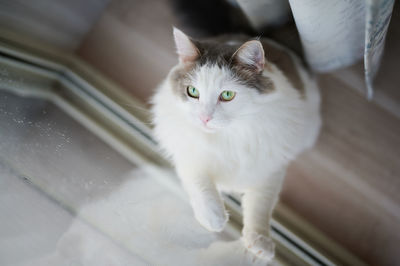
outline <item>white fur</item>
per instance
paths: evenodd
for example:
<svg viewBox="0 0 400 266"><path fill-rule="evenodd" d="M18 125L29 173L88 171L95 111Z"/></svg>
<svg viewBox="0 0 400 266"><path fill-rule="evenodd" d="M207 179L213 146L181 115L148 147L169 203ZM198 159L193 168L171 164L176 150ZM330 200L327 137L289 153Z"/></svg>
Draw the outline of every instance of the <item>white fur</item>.
<svg viewBox="0 0 400 266"><path fill-rule="evenodd" d="M239 84L228 70L211 65L206 65L196 70L191 78L192 85L200 91L200 99L189 98L186 102L174 94L168 78L161 84L153 98L154 132L156 138L163 149L172 160L184 187L188 193L197 219L203 226L212 231L221 231L227 220L227 215L217 188L245 193L242 201L244 217L243 239L248 248L261 257L273 257L273 244L269 238L269 220L279 194L288 163L306 149L312 147L317 137L321 123L319 113L319 93L316 84L301 67L297 59L294 59L306 88L305 97L301 97L298 90L294 89L280 70L269 62L272 71L264 70L263 74L271 79L275 85L275 90L269 93L261 94L255 90ZM218 102L219 94L226 89L237 92L235 98L229 102ZM213 117L206 127L199 118L202 115L209 115Z"/></svg>

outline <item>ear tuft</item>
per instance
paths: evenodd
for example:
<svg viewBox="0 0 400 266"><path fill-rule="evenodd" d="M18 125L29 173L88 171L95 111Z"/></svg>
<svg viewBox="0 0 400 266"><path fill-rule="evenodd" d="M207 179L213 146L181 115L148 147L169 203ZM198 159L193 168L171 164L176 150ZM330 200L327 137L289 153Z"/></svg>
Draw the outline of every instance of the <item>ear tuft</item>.
<svg viewBox="0 0 400 266"><path fill-rule="evenodd" d="M198 58L199 54L200 54L198 49L197 48L187 35L180 30L174 27L173 30L174 38L178 56L179 56L179 62L184 64L188 64L192 63Z"/></svg>
<svg viewBox="0 0 400 266"><path fill-rule="evenodd" d="M239 63L255 69L258 73L262 72L264 70L265 60L264 50L262 45L260 41L256 40L252 40L245 43L236 51L234 55L235 61Z"/></svg>

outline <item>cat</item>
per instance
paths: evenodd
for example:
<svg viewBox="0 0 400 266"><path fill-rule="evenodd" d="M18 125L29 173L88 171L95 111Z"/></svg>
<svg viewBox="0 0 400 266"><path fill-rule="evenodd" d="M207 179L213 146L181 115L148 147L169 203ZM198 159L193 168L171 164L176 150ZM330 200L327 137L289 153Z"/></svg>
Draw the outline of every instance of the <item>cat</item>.
<svg viewBox="0 0 400 266"><path fill-rule="evenodd" d="M319 110L320 102L319 90L316 83L297 57L293 53L274 42L265 38L251 39L242 35L227 35L206 40L194 40L175 27L173 33L179 61L160 85L151 100L155 139L174 165L183 187L187 193L197 221L209 231L221 232L229 218L219 191L234 191L242 194L243 220L242 240L247 248L257 256L271 260L274 256L274 244L270 237L269 223L281 189L288 164L303 151L312 147L318 137L321 121Z"/></svg>

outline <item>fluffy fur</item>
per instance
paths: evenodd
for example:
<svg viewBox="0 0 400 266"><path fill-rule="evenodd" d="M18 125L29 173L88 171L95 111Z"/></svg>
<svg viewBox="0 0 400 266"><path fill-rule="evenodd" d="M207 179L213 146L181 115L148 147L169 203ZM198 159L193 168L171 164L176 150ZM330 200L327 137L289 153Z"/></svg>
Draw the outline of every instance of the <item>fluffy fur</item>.
<svg viewBox="0 0 400 266"><path fill-rule="evenodd" d="M152 99L152 108L155 136L162 148L171 159L182 182L184 188L187 192L197 221L210 231L222 231L228 219L219 191L223 190L243 193L242 203L244 219L243 240L248 249L261 257L270 258L274 257L274 245L269 236L269 222L280 191L289 162L306 149L312 147L317 138L321 122L319 112L320 97L316 83L304 69L298 59L289 51L266 39L246 41L241 37L233 36L203 42L192 40L179 30L174 29L175 40L180 63L173 68ZM298 88L278 66L268 54L272 51L284 54L288 58L300 80L302 89ZM224 102L219 100L219 96L223 90L235 91L236 95L232 101ZM190 85L198 89L201 95L198 99L189 97L185 88ZM281 62L283 57L279 56L277 62ZM208 122L204 122L204 117L210 118Z"/></svg>

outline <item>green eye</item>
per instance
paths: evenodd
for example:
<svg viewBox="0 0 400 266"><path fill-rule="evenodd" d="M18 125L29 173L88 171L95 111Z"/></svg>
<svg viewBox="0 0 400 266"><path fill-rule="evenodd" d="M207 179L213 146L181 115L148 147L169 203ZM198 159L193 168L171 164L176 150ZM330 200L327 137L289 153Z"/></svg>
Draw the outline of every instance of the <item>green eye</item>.
<svg viewBox="0 0 400 266"><path fill-rule="evenodd" d="M199 92L195 87L191 86L187 86L187 93L190 97L195 98L199 98Z"/></svg>
<svg viewBox="0 0 400 266"><path fill-rule="evenodd" d="M220 100L223 101L230 101L235 97L236 93L232 91L223 91L220 95Z"/></svg>

